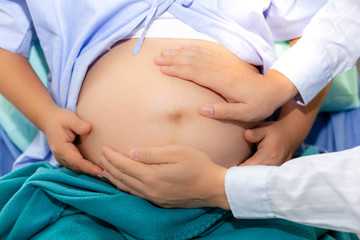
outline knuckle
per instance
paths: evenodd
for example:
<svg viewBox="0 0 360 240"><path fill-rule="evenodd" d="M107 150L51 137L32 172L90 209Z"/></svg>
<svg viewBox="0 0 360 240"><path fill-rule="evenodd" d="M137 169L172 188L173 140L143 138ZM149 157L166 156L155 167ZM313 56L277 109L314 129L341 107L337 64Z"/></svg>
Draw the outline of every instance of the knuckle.
<svg viewBox="0 0 360 240"><path fill-rule="evenodd" d="M172 51L171 49L171 54L174 55L178 55L183 53L183 50L181 49L173 49Z"/></svg>
<svg viewBox="0 0 360 240"><path fill-rule="evenodd" d="M55 157L56 158L62 158L62 155L60 149L53 145L49 147L51 148L50 149L53 154Z"/></svg>
<svg viewBox="0 0 360 240"><path fill-rule="evenodd" d="M187 78L191 78L191 77L195 72L196 74L196 67L194 66L188 67L190 66L185 66L187 67L182 67L181 72L183 77ZM179 69L178 71L180 71L180 66Z"/></svg>
<svg viewBox="0 0 360 240"><path fill-rule="evenodd" d="M152 154L153 156L152 151L148 150L144 150L142 155L142 159L146 161L144 162L147 162L151 160L152 158Z"/></svg>
<svg viewBox="0 0 360 240"><path fill-rule="evenodd" d="M217 118L225 119L229 117L229 114L227 110L220 106L216 106L215 104L214 109L214 116L219 117Z"/></svg>
<svg viewBox="0 0 360 240"><path fill-rule="evenodd" d="M191 45L189 48L189 49L194 51L197 52L201 52L202 48L201 50L200 46L196 45Z"/></svg>
<svg viewBox="0 0 360 240"><path fill-rule="evenodd" d="M164 59L166 63L171 64L177 61L175 60L177 59L176 56L172 55L167 55L169 56L165 56Z"/></svg>
<svg viewBox="0 0 360 240"><path fill-rule="evenodd" d="M116 164L115 167L121 172L126 174L127 172L125 166L122 164ZM120 177L123 182L122 175L122 173L120 176Z"/></svg>
<svg viewBox="0 0 360 240"><path fill-rule="evenodd" d="M156 186L155 184L156 180L151 176L145 176L143 180L146 185L150 188L152 189L155 185Z"/></svg>
<svg viewBox="0 0 360 240"><path fill-rule="evenodd" d="M151 189L149 192L149 190L145 190L145 192L146 198L156 202L159 203L158 199L158 195L156 191L155 193L155 191Z"/></svg>
<svg viewBox="0 0 360 240"><path fill-rule="evenodd" d="M122 175L123 174L119 174L116 179L117 182L120 183L121 187L122 186L126 185L126 182Z"/></svg>
<svg viewBox="0 0 360 240"><path fill-rule="evenodd" d="M178 76L179 70L180 72L180 67L177 65L171 65L169 66L165 66L162 68L165 73L172 76Z"/></svg>

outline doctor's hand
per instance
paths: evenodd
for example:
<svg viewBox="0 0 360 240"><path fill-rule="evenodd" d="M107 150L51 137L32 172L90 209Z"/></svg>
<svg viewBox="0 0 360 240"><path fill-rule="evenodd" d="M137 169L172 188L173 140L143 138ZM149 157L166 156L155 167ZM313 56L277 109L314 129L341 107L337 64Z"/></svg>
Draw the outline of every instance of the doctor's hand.
<svg viewBox="0 0 360 240"><path fill-rule="evenodd" d="M102 169L89 161L83 158L77 147L74 144L77 135L87 135L91 130L91 125L78 117L73 111L57 107L48 115L46 122L43 125L43 129L48 141L50 149L54 155L55 159L63 166L79 173L84 173L89 175L101 177Z"/></svg>
<svg viewBox="0 0 360 240"><path fill-rule="evenodd" d="M264 119L269 116L278 108L284 104L290 99L296 95L297 90L293 84L283 75L275 70L271 69L264 75L260 74L256 68L240 60L239 58L232 54L222 52L220 53L209 49L186 45L178 49L167 49L162 51L160 56L155 57L154 62L161 67L161 72L168 75L181 78L211 89L223 96L229 102L225 103L209 103L201 108L200 113L205 116L210 118L234 120L245 121L255 121Z"/></svg>
<svg viewBox="0 0 360 240"><path fill-rule="evenodd" d="M178 145L171 145L163 147L156 147L138 148L130 150L128 157L108 147L103 147L103 154L100 158L101 165L104 170L103 175L111 182L121 190L150 201L159 206L166 208L186 208L209 207L220 207L226 209L230 209L226 196L224 182L227 169L216 164L204 153L194 148Z"/></svg>
<svg viewBox="0 0 360 240"><path fill-rule="evenodd" d="M245 140L249 142L257 145L257 149L253 156L248 159L243 163L239 166L254 165L263 165L280 166L285 162L291 159L298 148L300 143L297 139L293 139L289 138L289 130L280 122L265 122L260 124L254 129L248 129L244 131Z"/></svg>

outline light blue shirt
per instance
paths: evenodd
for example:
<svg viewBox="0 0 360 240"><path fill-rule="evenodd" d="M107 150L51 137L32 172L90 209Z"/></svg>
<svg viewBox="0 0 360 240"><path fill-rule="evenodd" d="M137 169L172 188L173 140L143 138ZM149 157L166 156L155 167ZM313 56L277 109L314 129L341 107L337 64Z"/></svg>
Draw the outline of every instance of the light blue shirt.
<svg viewBox="0 0 360 240"><path fill-rule="evenodd" d="M89 64L115 43L129 35L133 31L142 27L148 28L154 18L166 11L170 12L175 16L198 31L210 36L245 61L261 67L266 71L276 59L273 44L274 40L286 40L301 36L302 30L310 20L313 14L324 4L325 0L321 1L304 0L300 1L264 0L242 1L224 0L112 0L105 1L91 0L56 0L39 2L34 0L0 0L0 47L9 51L27 56L33 38L36 33L39 40L47 61L51 75L48 84L48 88L55 102L61 107L70 109L75 111L78 94ZM15 168L37 161L49 161L53 164L57 164L50 151L44 134L40 132L32 143L15 164ZM134 54L141 49L142 36L134 50Z"/></svg>

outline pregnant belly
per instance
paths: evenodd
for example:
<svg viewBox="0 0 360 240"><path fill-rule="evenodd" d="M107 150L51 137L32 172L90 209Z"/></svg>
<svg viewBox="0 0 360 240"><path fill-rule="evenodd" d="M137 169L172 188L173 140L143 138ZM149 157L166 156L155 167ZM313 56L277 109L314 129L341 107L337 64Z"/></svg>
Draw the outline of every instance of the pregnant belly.
<svg viewBox="0 0 360 240"><path fill-rule="evenodd" d="M243 139L243 129L251 126L234 122L213 120L199 115L199 108L206 103L226 101L220 96L214 92L188 81L164 75L160 71L159 67L154 64L153 59L165 48L178 48L185 43L198 45L214 49L227 54L232 54L219 45L211 42L195 40L161 39L146 39L138 55L134 56L131 52L137 40L132 39L120 43L97 61L88 72L85 79L78 99L77 110L78 115L92 124L92 130L90 134L79 138L78 146L84 157L96 163L101 153L101 148L107 145L126 155L130 148L142 146L162 146L170 144L180 144L194 147L205 152L217 163L226 167L237 165L249 156L251 150L249 144Z"/></svg>

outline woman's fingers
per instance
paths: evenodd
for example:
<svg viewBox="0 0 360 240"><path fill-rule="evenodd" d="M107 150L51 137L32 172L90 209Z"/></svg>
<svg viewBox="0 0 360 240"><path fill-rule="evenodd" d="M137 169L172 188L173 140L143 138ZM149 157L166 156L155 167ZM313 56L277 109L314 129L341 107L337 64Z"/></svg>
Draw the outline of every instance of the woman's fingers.
<svg viewBox="0 0 360 240"><path fill-rule="evenodd" d="M79 135L84 135L90 133L91 129L91 124L83 120L79 117L73 112L72 111L68 111L68 117L65 122L64 125L65 128L69 129Z"/></svg>
<svg viewBox="0 0 360 240"><path fill-rule="evenodd" d="M52 150L55 158L60 164L78 173L84 173L93 176L102 177L102 171L103 171L100 167L85 159L83 157L76 146L72 143L68 142L64 142L62 143L58 143L57 146L61 146L56 149Z"/></svg>

